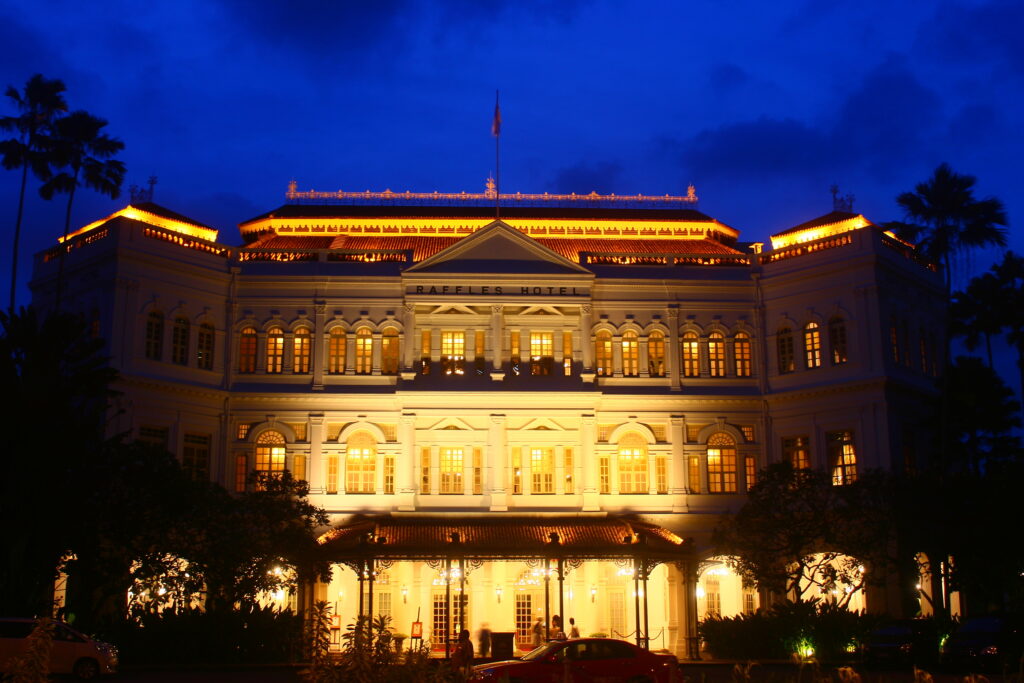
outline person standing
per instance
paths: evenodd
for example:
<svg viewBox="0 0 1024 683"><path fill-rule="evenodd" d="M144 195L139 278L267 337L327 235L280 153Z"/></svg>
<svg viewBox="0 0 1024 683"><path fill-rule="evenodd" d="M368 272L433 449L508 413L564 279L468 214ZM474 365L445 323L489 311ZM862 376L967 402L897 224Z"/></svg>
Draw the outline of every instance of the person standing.
<svg viewBox="0 0 1024 683"><path fill-rule="evenodd" d="M480 630L478 642L479 644L479 652L481 657L490 657L491 639L491 631L488 623L484 622Z"/></svg>
<svg viewBox="0 0 1024 683"><path fill-rule="evenodd" d="M468 629L463 629L460 634L452 658L452 665L454 669L464 676L468 676L471 671L474 655L473 645L470 639L470 633Z"/></svg>
<svg viewBox="0 0 1024 683"><path fill-rule="evenodd" d="M532 648L535 649L541 645L543 641L543 632L544 628L542 619L538 615L536 622L532 628Z"/></svg>
<svg viewBox="0 0 1024 683"><path fill-rule="evenodd" d="M580 638L580 633L578 627L576 626L574 618L571 617L569 620L570 628L568 636L570 638Z"/></svg>

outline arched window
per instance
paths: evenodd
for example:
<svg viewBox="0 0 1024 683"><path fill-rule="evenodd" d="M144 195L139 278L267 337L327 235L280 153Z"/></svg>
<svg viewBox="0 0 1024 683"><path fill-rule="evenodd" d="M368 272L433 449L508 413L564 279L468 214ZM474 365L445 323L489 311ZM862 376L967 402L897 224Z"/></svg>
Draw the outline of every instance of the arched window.
<svg viewBox="0 0 1024 683"><path fill-rule="evenodd" d="M699 366L699 342L698 335L691 331L684 334L681 341L682 349L682 362L683 376L688 377L698 377L700 373Z"/></svg>
<svg viewBox="0 0 1024 683"><path fill-rule="evenodd" d="M750 377L752 373L752 353L751 340L748 334L744 332L739 332L735 335L734 342L735 373L737 377Z"/></svg>
<svg viewBox="0 0 1024 683"><path fill-rule="evenodd" d="M715 377L724 377L726 373L725 370L725 342L723 333L719 331L714 331L709 334L708 345L709 371L710 376Z"/></svg>
<svg viewBox="0 0 1024 683"><path fill-rule="evenodd" d="M357 432L350 437L347 442L345 480L346 484L345 489L347 493L371 493L375 492L376 456L376 442L368 432Z"/></svg>
<svg viewBox="0 0 1024 683"><path fill-rule="evenodd" d="M720 432L714 434L709 437L707 444L708 489L710 493L733 493L737 491L737 453L734 440L728 434Z"/></svg>
<svg viewBox="0 0 1024 683"><path fill-rule="evenodd" d="M145 358L155 360L162 360L162 349L164 330L164 316L161 312L151 311L146 318L145 341Z"/></svg>
<svg viewBox="0 0 1024 683"><path fill-rule="evenodd" d="M554 494L554 454L552 448L531 448L531 469L532 485L531 494Z"/></svg>
<svg viewBox="0 0 1024 683"><path fill-rule="evenodd" d="M372 349L373 343L371 330L365 326L356 331L355 368L355 374L372 374Z"/></svg>
<svg viewBox="0 0 1024 683"><path fill-rule="evenodd" d="M330 329L328 349L328 374L344 374L345 370L346 348L346 335L344 329L337 327Z"/></svg>
<svg viewBox="0 0 1024 683"><path fill-rule="evenodd" d="M241 332L239 338L239 373L253 373L256 371L257 349L257 332L255 328L251 327L246 327Z"/></svg>
<svg viewBox="0 0 1024 683"><path fill-rule="evenodd" d="M269 430L261 433L257 436L256 443L255 469L257 476L257 489L263 488L261 481L271 477L278 477L286 468L286 442L284 436L277 431Z"/></svg>
<svg viewBox="0 0 1024 683"><path fill-rule="evenodd" d="M789 327L784 327L778 330L777 337L777 346L779 370L780 374L792 373L795 369L794 345L792 333Z"/></svg>
<svg viewBox="0 0 1024 683"><path fill-rule="evenodd" d="M601 330L597 332L595 342L595 357L598 376L611 376L613 372L612 334L607 330Z"/></svg>
<svg viewBox="0 0 1024 683"><path fill-rule="evenodd" d="M664 334L660 331L656 330L651 332L648 338L648 352L649 374L652 377L665 377L665 341Z"/></svg>
<svg viewBox="0 0 1024 683"><path fill-rule="evenodd" d="M383 330L382 339L381 368L382 374L389 375L394 375L398 373L399 359L399 343L398 330L393 327L388 327Z"/></svg>
<svg viewBox="0 0 1024 683"><path fill-rule="evenodd" d="M267 331L266 348L266 373L281 373L283 369L284 341L284 333L282 328L278 327L272 327Z"/></svg>
<svg viewBox="0 0 1024 683"><path fill-rule="evenodd" d="M214 361L215 327L209 323L202 323L199 328L197 340L197 368L204 370L212 370Z"/></svg>
<svg viewBox="0 0 1024 683"><path fill-rule="evenodd" d="M187 318L181 317L176 317L172 329L172 362L181 365L188 365L189 347L190 324Z"/></svg>
<svg viewBox="0 0 1024 683"><path fill-rule="evenodd" d="M805 365L807 369L811 369L820 367L822 363L821 350L821 334L819 325L813 321L806 324L803 333L804 339Z"/></svg>
<svg viewBox="0 0 1024 683"><path fill-rule="evenodd" d="M293 339L293 359L292 366L294 374L306 374L310 372L312 339L310 329L306 328L300 328L295 331Z"/></svg>
<svg viewBox="0 0 1024 683"><path fill-rule="evenodd" d="M630 330L626 330L622 335L621 341L622 345L623 373L624 376L639 376L639 342L637 332Z"/></svg>
<svg viewBox="0 0 1024 683"><path fill-rule="evenodd" d="M622 437L619 442L618 449L619 493L636 494L648 493L648 466L647 443L639 434L631 433Z"/></svg>
<svg viewBox="0 0 1024 683"><path fill-rule="evenodd" d="M844 364L848 361L847 340L846 328L844 319L838 315L829 320L829 341L831 361L833 365L839 365Z"/></svg>

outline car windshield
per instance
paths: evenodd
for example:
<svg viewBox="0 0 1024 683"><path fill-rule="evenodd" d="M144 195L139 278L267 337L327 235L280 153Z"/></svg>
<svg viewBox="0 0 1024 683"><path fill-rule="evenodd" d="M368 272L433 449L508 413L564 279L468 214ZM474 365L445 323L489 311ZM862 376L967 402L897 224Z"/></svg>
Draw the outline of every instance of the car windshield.
<svg viewBox="0 0 1024 683"><path fill-rule="evenodd" d="M960 632L965 633L993 633L998 632L1002 629L1003 623L1000 619L993 617L984 617L967 620L960 628Z"/></svg>
<svg viewBox="0 0 1024 683"><path fill-rule="evenodd" d="M544 658L561 647L563 643L557 642L552 642L541 646L533 650L521 658L524 661L535 661Z"/></svg>

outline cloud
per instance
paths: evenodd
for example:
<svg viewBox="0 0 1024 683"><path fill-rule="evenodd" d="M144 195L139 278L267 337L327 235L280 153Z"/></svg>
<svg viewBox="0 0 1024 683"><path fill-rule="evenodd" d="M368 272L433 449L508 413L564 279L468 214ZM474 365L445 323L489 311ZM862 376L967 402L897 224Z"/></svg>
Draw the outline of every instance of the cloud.
<svg viewBox="0 0 1024 683"><path fill-rule="evenodd" d="M717 64L712 67L708 75L708 86L714 91L722 93L732 91L749 82L750 78L749 74L743 69L737 65L731 62Z"/></svg>
<svg viewBox="0 0 1024 683"><path fill-rule="evenodd" d="M932 18L923 24L918 36L919 43L931 57L947 63L951 62L974 68L980 65L992 67L1005 67L1019 76L1024 76L1024 51L1021 47L1020 29L1024 24L1024 4L1017 0L995 0L981 3L944 2L938 5Z"/></svg>
<svg viewBox="0 0 1024 683"><path fill-rule="evenodd" d="M590 162L584 161L569 167L564 167L557 172L550 184L554 192L568 194L568 193L587 194L594 192L601 194L607 194L615 192L622 187L620 181L623 169L617 161L600 161Z"/></svg>

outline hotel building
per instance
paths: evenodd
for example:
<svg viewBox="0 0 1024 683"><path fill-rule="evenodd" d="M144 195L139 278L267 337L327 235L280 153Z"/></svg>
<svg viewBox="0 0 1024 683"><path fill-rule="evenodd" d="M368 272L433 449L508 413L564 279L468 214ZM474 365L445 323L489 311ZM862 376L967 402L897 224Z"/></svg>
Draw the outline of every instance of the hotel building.
<svg viewBox="0 0 1024 683"><path fill-rule="evenodd" d="M481 194L301 192L291 184L285 205L241 223L242 246L219 243L216 229L139 199L37 256L33 288L36 306L53 306L60 251L65 250L65 306L91 317L118 372L121 408L111 429L166 446L194 476L244 491L251 473L288 469L311 485L311 501L329 511L333 525L320 539L336 568L332 581L301 592L330 603L344 626L359 613L388 614L401 632L418 617L435 648L459 626L514 633L525 648L537 618L573 617L584 635L600 632L695 656L698 618L755 610L764 596L744 587L710 546L710 533L722 515L739 508L762 467L781 460L827 470L839 486L871 468L901 469L914 463L943 346L944 292L940 276L903 244L837 198L831 212L771 236L771 245L739 242L739 231L699 211L693 187L686 196L502 195L497 219L493 185ZM899 603L892 589L871 589L855 606L896 612Z"/></svg>

